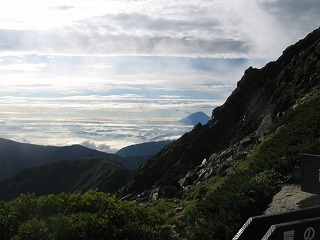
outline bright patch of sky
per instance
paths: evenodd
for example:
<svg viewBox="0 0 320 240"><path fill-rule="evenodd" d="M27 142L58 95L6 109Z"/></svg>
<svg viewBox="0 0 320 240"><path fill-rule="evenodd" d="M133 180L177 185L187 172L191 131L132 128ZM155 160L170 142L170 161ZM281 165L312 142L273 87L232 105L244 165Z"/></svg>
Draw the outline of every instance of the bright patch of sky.
<svg viewBox="0 0 320 240"><path fill-rule="evenodd" d="M209 115L215 107L222 104L234 89L244 70L250 66L259 67L279 57L287 46L294 43L319 26L320 4L319 0L174 0L170 1L148 0L72 0L66 1L54 0L2 0L0 7L0 137L31 143L60 145L81 143L102 150L113 150L134 143L178 137L191 127L171 125L171 123L196 111L202 111Z"/></svg>

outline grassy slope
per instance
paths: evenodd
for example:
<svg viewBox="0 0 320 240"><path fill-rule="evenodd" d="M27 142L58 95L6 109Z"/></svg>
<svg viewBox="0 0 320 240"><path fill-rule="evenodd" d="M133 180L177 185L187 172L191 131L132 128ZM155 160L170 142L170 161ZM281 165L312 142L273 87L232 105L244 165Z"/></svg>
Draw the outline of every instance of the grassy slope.
<svg viewBox="0 0 320 240"><path fill-rule="evenodd" d="M238 166L238 170L226 176L223 183L212 191L208 191L204 199L200 201L196 206L185 214L182 230L190 239L231 239L244 222L251 216L260 214L264 211L271 200L280 183L290 181L299 182L299 162L302 153L320 154L320 97L318 96L290 111L280 118L276 124L275 131L271 136L260 144L251 154L246 161Z"/></svg>
<svg viewBox="0 0 320 240"><path fill-rule="evenodd" d="M94 159L70 160L63 160L37 167L24 170L12 176L5 178L0 181L0 198L5 199L12 199L19 196L22 193L26 193L30 192L39 195L66 192L83 192L92 189L98 189L107 192L114 192L119 189L133 172L120 164L113 161L101 158L96 158Z"/></svg>
<svg viewBox="0 0 320 240"><path fill-rule="evenodd" d="M174 225L179 235L188 239L197 239L201 240L212 239L231 239L249 217L262 214L270 202L282 183L289 182L299 183L300 179L299 172L301 154L305 153L320 154L320 95L317 93L295 108L290 110L276 121L272 134L252 151L246 160L238 164L235 171L227 175L216 176L208 181L193 187L185 193L184 198L180 200L163 199L158 202L151 205L149 207L159 212L166 220L169 225Z"/></svg>

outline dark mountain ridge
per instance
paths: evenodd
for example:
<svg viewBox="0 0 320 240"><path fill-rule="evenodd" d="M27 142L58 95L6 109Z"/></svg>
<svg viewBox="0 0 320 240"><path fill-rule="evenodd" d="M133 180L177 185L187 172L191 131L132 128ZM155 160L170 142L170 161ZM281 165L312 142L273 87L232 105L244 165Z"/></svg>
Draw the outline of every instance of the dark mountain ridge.
<svg viewBox="0 0 320 240"><path fill-rule="evenodd" d="M163 140L165 141L147 142L139 144L136 144L125 147L116 152L116 154L123 158L121 159L123 160L119 160L119 162L133 170L137 170L144 162L152 157L162 149L173 141L169 140Z"/></svg>
<svg viewBox="0 0 320 240"><path fill-rule="evenodd" d="M181 138L169 145L156 155L145 163L122 190L121 195L144 193L150 197L157 196L173 197L182 192L185 184L199 178L199 169L207 178L224 170L232 168L233 164L246 158L250 147L255 146L267 136L274 121L290 108L296 104L309 94L319 89L320 81L320 29L317 29L302 40L286 49L278 60L271 62L261 69L250 68L246 70L241 80L237 83L237 87L223 105L213 110L212 119L205 125L185 134ZM201 167L204 162L216 165L217 169L209 168L211 174Z"/></svg>
<svg viewBox="0 0 320 240"><path fill-rule="evenodd" d="M0 199L4 199L7 200L16 198L22 193L34 193L39 196L41 195L65 193L78 192L84 192L93 189L97 189L100 191L112 193L118 190L127 181L128 177L132 175L133 171L114 161L103 158L91 158L89 159L67 160L60 160L37 167L25 169L15 174L0 180Z"/></svg>
<svg viewBox="0 0 320 240"><path fill-rule="evenodd" d="M18 143L10 140L0 139L0 154L5 154L2 158L1 166L6 166L5 164L9 162L14 168L10 171L6 172L7 168L2 168L2 173L12 175L0 179L0 199L10 200L17 197L22 193L34 193L38 195L78 192L83 192L92 189L97 189L100 191L112 193L120 189L139 166L172 141L152 142L129 146L119 150L118 154L110 154L90 149L79 145L75 145L63 147L43 146L30 144ZM116 159L113 161L108 159Z"/></svg>
<svg viewBox="0 0 320 240"><path fill-rule="evenodd" d="M68 159L79 159L95 157L102 157L117 161L122 158L114 154L110 154L90 149L80 145L76 145L60 147L50 146L44 146L25 143L20 143L13 141L0 138L0 179L15 173L23 169L41 165L57 160Z"/></svg>
<svg viewBox="0 0 320 240"><path fill-rule="evenodd" d="M116 154L124 158L126 157L135 156L151 156L155 154L170 143L173 142L170 140L165 140L163 141L149 142L131 145L123 148L116 152Z"/></svg>

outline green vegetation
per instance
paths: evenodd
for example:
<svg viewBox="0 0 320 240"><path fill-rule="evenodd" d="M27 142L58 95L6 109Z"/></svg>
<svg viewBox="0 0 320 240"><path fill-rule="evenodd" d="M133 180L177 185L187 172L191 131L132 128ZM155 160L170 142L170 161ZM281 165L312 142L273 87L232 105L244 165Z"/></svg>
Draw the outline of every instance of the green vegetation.
<svg viewBox="0 0 320 240"><path fill-rule="evenodd" d="M167 234L161 227L162 221L159 215L133 203L121 201L108 194L90 190L83 194L63 194L42 196L37 198L33 195L22 195L18 198L9 202L0 201L0 240L12 239L16 240L21 239L57 239L61 240L66 239L135 239L140 240L159 239L164 239L168 238Z"/></svg>
<svg viewBox="0 0 320 240"><path fill-rule="evenodd" d="M281 183L290 181L299 182L299 177L296 173L296 169L299 168L299 160L302 153L307 153L320 154L320 98L316 98L294 109L287 112L283 117L279 118L275 126L273 134L267 139L260 144L248 158L245 164L240 165L239 170L229 174L225 177L224 181L220 186L211 188L203 199L199 201L195 207L188 210L184 215L179 227L181 232L190 239L231 239L249 217L256 215L262 214L268 205Z"/></svg>
<svg viewBox="0 0 320 240"><path fill-rule="evenodd" d="M16 198L22 193L34 193L37 195L57 194L63 192L67 193L74 192L84 192L90 189L99 189L99 191L112 193L118 190L132 174L133 172L117 162L102 158L94 158L90 159L68 160L55 161L55 162L41 166L23 170L16 174L0 180L0 199L9 200Z"/></svg>

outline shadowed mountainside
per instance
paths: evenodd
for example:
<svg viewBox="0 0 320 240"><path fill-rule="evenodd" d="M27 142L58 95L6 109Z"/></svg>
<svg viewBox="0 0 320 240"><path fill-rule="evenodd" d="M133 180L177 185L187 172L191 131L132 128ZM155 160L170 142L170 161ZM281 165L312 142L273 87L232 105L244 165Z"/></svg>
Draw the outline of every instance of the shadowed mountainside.
<svg viewBox="0 0 320 240"><path fill-rule="evenodd" d="M260 142L267 135L274 121L295 104L309 93L319 88L320 80L320 63L319 59L320 49L320 29L317 29L302 40L286 49L278 60L271 62L261 69L250 68L245 71L244 75L231 95L223 105L213 110L212 119L206 125L196 128L165 148L155 156L145 163L122 190L122 194L137 194L147 190L152 192L156 191L158 196L172 197L183 190L183 185L180 181L191 171L202 164L204 160L217 161L217 165L222 166L224 170L230 168L235 162L245 159L247 152L246 145ZM228 150L234 154L225 154L225 158L221 157L221 153Z"/></svg>
<svg viewBox="0 0 320 240"><path fill-rule="evenodd" d="M75 145L62 147L46 146L37 145L24 143L20 143L0 138L0 179L15 173L23 169L36 166L42 165L56 160L69 159L76 159L96 157L102 157L114 160L120 160L121 158L114 154L110 154L103 152L101 152L84 147L80 145Z"/></svg>
<svg viewBox="0 0 320 240"><path fill-rule="evenodd" d="M167 140L163 141L153 142L148 142L139 144L131 145L123 148L116 152L116 154L124 158L126 157L133 156L150 156L155 154L163 148L172 142L171 140Z"/></svg>
<svg viewBox="0 0 320 240"><path fill-rule="evenodd" d="M173 141L169 140L166 140L164 141L152 142L148 142L139 144L131 145L123 148L115 153L124 159L120 160L119 161L119 162L133 170L137 170L144 162L152 157L162 149Z"/></svg>
<svg viewBox="0 0 320 240"><path fill-rule="evenodd" d="M110 160L102 158L95 158L91 159L71 160L61 160L41 166L23 170L13 175L0 180L0 199L4 199L6 200L16 198L22 193L34 193L37 195L41 195L76 192L84 192L90 189L97 189L100 191L113 193L123 186L129 176L131 176L133 172L120 164Z"/></svg>
<svg viewBox="0 0 320 240"><path fill-rule="evenodd" d="M0 198L8 200L17 197L22 193L35 193L39 195L75 192L83 192L92 189L97 189L104 192L114 192L120 189L139 166L171 141L145 143L126 147L119 152L123 158L118 155L101 152L78 145L74 145L67 147L42 146L36 145L19 143L4 139L0 139L0 143L1 165L0 171L3 177L0 181ZM116 159L114 161L108 158Z"/></svg>

